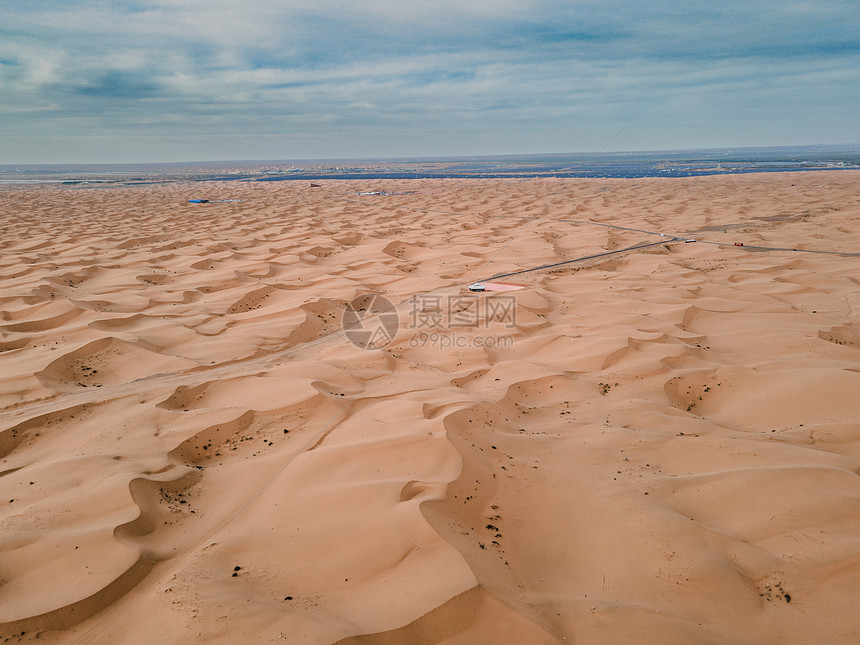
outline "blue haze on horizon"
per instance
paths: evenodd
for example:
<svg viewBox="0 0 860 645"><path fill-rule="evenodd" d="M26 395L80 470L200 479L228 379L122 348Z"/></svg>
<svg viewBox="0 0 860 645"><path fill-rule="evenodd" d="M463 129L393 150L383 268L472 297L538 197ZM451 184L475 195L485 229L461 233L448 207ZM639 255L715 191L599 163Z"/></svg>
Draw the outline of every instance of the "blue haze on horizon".
<svg viewBox="0 0 860 645"><path fill-rule="evenodd" d="M227 0L116 0L110 1L0 0L0 164L167 162L173 161L415 157L860 143L860 13L854 0L724 0L709 4L669 1L423 0L297 0L246 5Z"/></svg>

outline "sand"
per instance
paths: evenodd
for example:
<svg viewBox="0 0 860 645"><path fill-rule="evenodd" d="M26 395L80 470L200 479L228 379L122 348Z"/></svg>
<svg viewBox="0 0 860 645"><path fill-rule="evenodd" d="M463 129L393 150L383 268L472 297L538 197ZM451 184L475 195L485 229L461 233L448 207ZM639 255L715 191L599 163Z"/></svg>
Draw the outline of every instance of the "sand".
<svg viewBox="0 0 860 645"><path fill-rule="evenodd" d="M64 643L288 642L293 643L855 643L860 633L860 256L807 251L860 252L860 171L708 176L682 179L349 181L168 184L109 188L3 187L0 194L0 642ZM364 294L381 294L397 307L399 326L366 351L353 345L340 327L347 303ZM650 247L502 278L520 290L468 294L470 282L651 242ZM380 328L381 315L363 318L368 329ZM191 198L242 201L189 205Z"/></svg>

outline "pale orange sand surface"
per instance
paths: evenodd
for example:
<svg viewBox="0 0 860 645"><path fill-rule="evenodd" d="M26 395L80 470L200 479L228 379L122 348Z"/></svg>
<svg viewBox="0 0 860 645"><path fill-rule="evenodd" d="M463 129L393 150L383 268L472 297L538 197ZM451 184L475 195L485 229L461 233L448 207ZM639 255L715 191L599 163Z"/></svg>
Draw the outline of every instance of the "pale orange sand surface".
<svg viewBox="0 0 860 645"><path fill-rule="evenodd" d="M307 182L174 184L112 188L0 188L0 642L64 643L286 642L303 644L476 643L860 643L860 257L798 250L860 252L860 171L696 177L688 179L331 181L312 189ZM340 329L346 304L361 294L381 294L397 306L400 327L383 349L358 349ZM468 284L542 265L655 242L656 246L498 279L527 287L507 293L468 294ZM192 206L190 198L242 200Z"/></svg>

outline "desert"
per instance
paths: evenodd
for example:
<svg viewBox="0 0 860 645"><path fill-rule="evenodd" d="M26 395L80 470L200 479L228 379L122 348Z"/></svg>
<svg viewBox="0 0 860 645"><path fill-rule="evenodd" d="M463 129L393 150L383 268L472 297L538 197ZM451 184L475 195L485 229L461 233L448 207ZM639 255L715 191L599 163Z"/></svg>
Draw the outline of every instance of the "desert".
<svg viewBox="0 0 860 645"><path fill-rule="evenodd" d="M132 186L1 186L0 200L0 643L286 642L299 644L480 643L856 643L860 635L860 170L709 175L689 178L352 180L171 182ZM363 348L343 317L350 310L369 333ZM495 281L511 288L473 294L469 284ZM379 295L391 310L368 305Z"/></svg>

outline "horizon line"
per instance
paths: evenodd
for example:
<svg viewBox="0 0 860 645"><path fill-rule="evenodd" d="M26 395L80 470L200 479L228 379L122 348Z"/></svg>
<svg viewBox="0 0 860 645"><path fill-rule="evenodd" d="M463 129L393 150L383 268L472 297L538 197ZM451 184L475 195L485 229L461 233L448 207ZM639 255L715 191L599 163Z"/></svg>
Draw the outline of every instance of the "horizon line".
<svg viewBox="0 0 860 645"><path fill-rule="evenodd" d="M146 166L204 164L246 164L263 165L287 162L315 163L326 162L418 162L472 160L498 160L573 156L602 157L645 155L670 155L699 153L773 151L806 150L825 149L821 152L841 150L860 153L860 142L835 144L827 143L793 145L745 146L651 149L607 151L582 151L476 154L434 155L315 157L265 159L198 159L171 161L64 162L34 163L0 163L0 168L19 167L33 168L62 166L69 167Z"/></svg>

